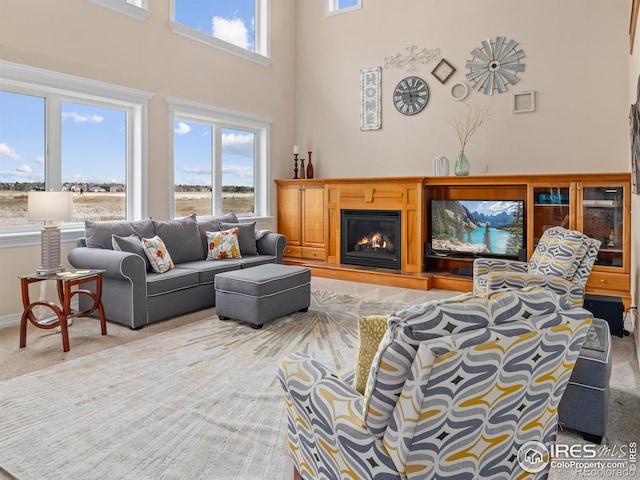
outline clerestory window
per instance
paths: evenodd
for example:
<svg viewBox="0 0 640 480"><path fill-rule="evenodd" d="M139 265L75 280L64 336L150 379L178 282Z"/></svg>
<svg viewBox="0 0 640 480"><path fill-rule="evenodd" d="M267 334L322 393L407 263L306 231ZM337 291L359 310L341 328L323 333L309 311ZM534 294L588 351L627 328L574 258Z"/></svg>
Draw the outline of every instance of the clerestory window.
<svg viewBox="0 0 640 480"><path fill-rule="evenodd" d="M358 9L362 8L362 0L325 0L325 15L332 15L344 13Z"/></svg>
<svg viewBox="0 0 640 480"><path fill-rule="evenodd" d="M171 10L171 27L174 32L233 54L238 55L264 65L270 65L269 52L269 0L170 0Z"/></svg>

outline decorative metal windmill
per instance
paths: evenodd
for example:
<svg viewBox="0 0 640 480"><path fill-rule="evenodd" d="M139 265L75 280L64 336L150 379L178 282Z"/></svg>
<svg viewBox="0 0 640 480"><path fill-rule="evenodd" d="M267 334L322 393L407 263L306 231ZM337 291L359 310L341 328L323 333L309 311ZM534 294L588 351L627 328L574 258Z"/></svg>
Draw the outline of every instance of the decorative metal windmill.
<svg viewBox="0 0 640 480"><path fill-rule="evenodd" d="M472 84L472 88L478 91L482 90L485 95L492 95L495 88L500 93L507 92L507 84L515 85L519 80L516 73L524 71L526 65L519 62L525 55L522 49L516 50L518 42L514 40L507 40L501 36L496 36L495 40L487 39L482 42L482 47L473 49L474 58L466 62L466 67L470 70L465 76Z"/></svg>

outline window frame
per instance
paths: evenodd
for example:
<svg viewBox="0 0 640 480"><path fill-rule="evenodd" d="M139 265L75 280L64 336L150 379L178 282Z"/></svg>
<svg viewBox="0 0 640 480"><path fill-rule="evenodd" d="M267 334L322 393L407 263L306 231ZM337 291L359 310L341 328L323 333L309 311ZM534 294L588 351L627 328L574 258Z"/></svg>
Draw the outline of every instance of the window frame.
<svg viewBox="0 0 640 480"><path fill-rule="evenodd" d="M343 8L339 8L339 0L325 0L325 16L331 16L346 13L363 8L362 7L362 0L357 0L357 4L352 6Z"/></svg>
<svg viewBox="0 0 640 480"><path fill-rule="evenodd" d="M221 172L222 162L221 153L222 147L220 139L224 128L254 132L254 215L238 215L241 220L248 220L265 221L270 219L269 210L269 154L270 132L273 119L245 113L172 97L166 97L169 105L169 162L170 210L172 218L175 210L175 183L174 132L176 120L190 121L207 124L213 126L213 136L219 140L214 142L212 150L212 212L214 216L223 214L221 197L222 177Z"/></svg>
<svg viewBox="0 0 640 480"><path fill-rule="evenodd" d="M85 0L94 4L131 17L140 21L144 21L152 14L148 9L148 0Z"/></svg>
<svg viewBox="0 0 640 480"><path fill-rule="evenodd" d="M170 15L169 24L172 31L177 34L215 48L230 54L244 58L263 66L270 66L272 62L270 55L270 0L255 0L255 26L254 34L255 46L254 51L250 51L226 41L202 32L190 27L175 20L175 4L176 0L169 0L170 4Z"/></svg>
<svg viewBox="0 0 640 480"><path fill-rule="evenodd" d="M0 60L0 90L18 94L36 96L45 98L45 185L59 189L62 183L61 172L61 101L67 101L118 109L126 111L127 161L126 171L127 197L127 219L135 220L143 218L147 215L148 179L148 108L152 93L112 84ZM39 244L41 225L27 225L23 226L0 227L0 247L14 247ZM84 235L84 225L80 223L65 223L60 226L62 241L74 241Z"/></svg>

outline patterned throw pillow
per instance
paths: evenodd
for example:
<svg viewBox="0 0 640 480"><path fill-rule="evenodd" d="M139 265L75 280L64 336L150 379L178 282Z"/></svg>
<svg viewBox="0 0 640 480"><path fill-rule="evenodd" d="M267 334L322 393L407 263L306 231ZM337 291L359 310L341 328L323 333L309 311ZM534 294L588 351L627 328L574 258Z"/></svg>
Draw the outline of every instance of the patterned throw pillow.
<svg viewBox="0 0 640 480"><path fill-rule="evenodd" d="M580 232L579 232L558 227L547 229L529 261L529 273L545 276L551 275L571 280L576 272L580 259L585 255L590 242L588 237Z"/></svg>
<svg viewBox="0 0 640 480"><path fill-rule="evenodd" d="M217 260L224 259L241 258L238 236L238 227L228 230L211 232L206 230L205 234L207 239L208 249L206 260Z"/></svg>
<svg viewBox="0 0 640 480"><path fill-rule="evenodd" d="M144 251L151 264L153 271L157 273L163 273L174 268L174 264L169 253L160 237L156 235L152 238L141 238Z"/></svg>
<svg viewBox="0 0 640 480"><path fill-rule="evenodd" d="M387 323L388 315L382 316L368 316L358 318L358 339L357 356L352 387L363 395L364 393L372 362L376 354L381 341L387 329Z"/></svg>

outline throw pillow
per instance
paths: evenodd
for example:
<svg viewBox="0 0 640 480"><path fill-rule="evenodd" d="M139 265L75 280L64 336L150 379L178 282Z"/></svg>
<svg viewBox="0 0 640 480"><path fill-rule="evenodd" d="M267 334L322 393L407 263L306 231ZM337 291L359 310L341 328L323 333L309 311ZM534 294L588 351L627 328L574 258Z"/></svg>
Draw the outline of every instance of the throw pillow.
<svg viewBox="0 0 640 480"><path fill-rule="evenodd" d="M234 223L239 223L239 221L233 210L229 213L221 216L203 216L197 217L197 223L202 247L203 255L206 258L208 254L208 244L206 232L220 231L219 222Z"/></svg>
<svg viewBox="0 0 640 480"><path fill-rule="evenodd" d="M546 276L550 275L560 277L569 280L573 278L578 266L578 259L582 258L586 252L589 242L589 238L580 232L557 227L546 230L543 237L539 243L529 261L529 272L537 275Z"/></svg>
<svg viewBox="0 0 640 480"><path fill-rule="evenodd" d="M255 235L256 242L260 240L268 234L273 232L270 230L256 230Z"/></svg>
<svg viewBox="0 0 640 480"><path fill-rule="evenodd" d="M372 362L378 350L379 345L387 329L387 325L388 315L380 316L375 316L358 317L358 338L357 355L353 381L352 385L359 393L364 394Z"/></svg>
<svg viewBox="0 0 640 480"><path fill-rule="evenodd" d="M163 273L174 268L174 264L168 251L164 243L159 236L156 235L152 238L142 238L143 249L152 266L152 270L157 273Z"/></svg>
<svg viewBox="0 0 640 480"><path fill-rule="evenodd" d="M257 255L258 253L256 243L256 239L255 228L256 222L246 223L233 223L219 222L219 226L220 230L228 230L234 228L238 228L238 236L241 255Z"/></svg>
<svg viewBox="0 0 640 480"><path fill-rule="evenodd" d="M113 250L118 251L122 251L139 255L145 262L147 272L148 271L152 271L152 266L144 250L142 242L134 233L127 237L124 237L113 234L112 237L112 242Z"/></svg>
<svg viewBox="0 0 640 480"><path fill-rule="evenodd" d="M203 260L204 256L200 239L200 235L195 214L191 216L179 219L167 221L154 221L155 235L159 236L163 241L167 249L171 254L173 261L177 264L194 261Z"/></svg>
<svg viewBox="0 0 640 480"><path fill-rule="evenodd" d="M205 232L208 243L208 252L206 260L216 260L237 258L241 258L241 255L238 238L238 231L237 227L232 229L223 231Z"/></svg>

